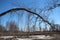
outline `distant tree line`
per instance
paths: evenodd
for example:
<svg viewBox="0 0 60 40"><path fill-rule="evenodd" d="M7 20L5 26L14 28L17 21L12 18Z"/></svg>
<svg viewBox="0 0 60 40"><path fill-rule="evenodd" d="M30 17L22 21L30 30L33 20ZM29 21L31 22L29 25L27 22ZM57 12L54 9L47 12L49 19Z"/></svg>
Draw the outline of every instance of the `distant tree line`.
<svg viewBox="0 0 60 40"><path fill-rule="evenodd" d="M20 30L19 29L18 24L16 22L10 21L12 22L7 22L6 25L6 27L2 26L4 25L0 25L0 32L8 31L11 32L20 32L18 31L23 32L22 30L26 29L25 28ZM60 25L58 24L54 24L52 28L51 26L49 31L54 31L59 32L60 30ZM32 32L37 31L36 28L38 28L34 26L31 28L27 28L27 31ZM43 29L43 31L48 31L46 27L44 28L46 29L41 28L42 27L39 27L39 31L41 31L41 29Z"/></svg>
<svg viewBox="0 0 60 40"><path fill-rule="evenodd" d="M26 30L28 30L25 32L33 32L37 31L37 27L36 26L38 21L39 26L38 24L39 32L41 32L42 30L43 29L44 32L45 31L54 31L59 32L60 30L60 25L58 24L53 23L55 22L50 22L49 17L50 14L48 12L55 8L60 6L60 3L56 3L60 1L56 0L58 1L54 0L56 1L51 1L54 3L51 5L47 4L49 5L42 9L40 8L39 7L37 11L36 7L35 9L32 10L34 11L31 10L32 8L14 8L0 14L0 18L5 15L9 13L10 13L12 17L12 14L17 13L15 14L18 15L18 18L22 18L24 13L22 11L21 15L20 12L15 12L21 10L29 12L28 13L26 19L27 17L27 23L26 21L27 26ZM24 32L23 28L22 27L20 31L19 28L18 24L14 21L10 21L9 23L9 20L6 24L6 27L3 26L3 24L0 24L0 32L4 32L5 31L13 33L16 32ZM41 28L43 27L41 25L42 21L45 25L44 26L45 28ZM50 29L48 30L47 25L51 26L50 27ZM32 27L30 27L32 23L33 23ZM33 21L32 18L33 20L34 18L34 22L30 22ZM39 11L39 13L36 12ZM13 12L14 12L15 13L13 13ZM1 20L0 19L0 21L1 21ZM24 29L25 29L25 28L24 27Z"/></svg>

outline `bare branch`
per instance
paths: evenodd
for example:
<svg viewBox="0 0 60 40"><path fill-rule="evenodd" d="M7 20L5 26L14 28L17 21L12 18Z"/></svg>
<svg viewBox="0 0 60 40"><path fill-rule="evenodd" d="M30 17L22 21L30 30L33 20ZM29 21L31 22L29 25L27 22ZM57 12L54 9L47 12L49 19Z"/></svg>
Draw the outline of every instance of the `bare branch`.
<svg viewBox="0 0 60 40"><path fill-rule="evenodd" d="M47 22L51 27L51 23L43 18L42 16L32 11L25 8L15 8L11 9L7 11L0 14L0 17L10 12L21 10L23 10L36 15L40 18L45 22Z"/></svg>

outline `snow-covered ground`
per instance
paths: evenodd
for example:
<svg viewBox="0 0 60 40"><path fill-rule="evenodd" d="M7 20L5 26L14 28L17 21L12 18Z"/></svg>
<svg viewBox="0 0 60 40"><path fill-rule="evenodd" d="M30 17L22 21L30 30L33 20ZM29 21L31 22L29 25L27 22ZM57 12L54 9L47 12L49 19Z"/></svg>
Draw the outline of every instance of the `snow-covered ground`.
<svg viewBox="0 0 60 40"><path fill-rule="evenodd" d="M48 35L49 36L41 35L34 35L32 36L28 36L31 38L15 38L18 40L27 40L38 39L51 39L55 37L52 37ZM10 38L14 38L14 36L0 36L0 38L4 38L5 39Z"/></svg>
<svg viewBox="0 0 60 40"><path fill-rule="evenodd" d="M24 39L20 38L16 38L19 40L33 40L29 38L22 38Z"/></svg>
<svg viewBox="0 0 60 40"><path fill-rule="evenodd" d="M35 35L33 36L29 36L31 37L35 39L35 38L38 39L51 39L55 37L52 37L48 35L49 36L41 35Z"/></svg>
<svg viewBox="0 0 60 40"><path fill-rule="evenodd" d="M13 38L15 36L0 36L0 38Z"/></svg>

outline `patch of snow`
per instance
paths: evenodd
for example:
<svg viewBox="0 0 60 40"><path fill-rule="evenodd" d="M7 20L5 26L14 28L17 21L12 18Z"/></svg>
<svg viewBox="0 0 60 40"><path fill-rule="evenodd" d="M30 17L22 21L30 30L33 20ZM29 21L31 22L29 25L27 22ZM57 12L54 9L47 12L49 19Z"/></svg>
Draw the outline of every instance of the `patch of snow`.
<svg viewBox="0 0 60 40"><path fill-rule="evenodd" d="M16 38L19 40L31 40L33 39L27 38Z"/></svg>
<svg viewBox="0 0 60 40"><path fill-rule="evenodd" d="M0 38L5 38L3 39L9 38L13 38L15 36L0 36Z"/></svg>
<svg viewBox="0 0 60 40"><path fill-rule="evenodd" d="M55 37L52 37L48 35L49 36L41 35L35 35L33 36L29 36L32 37L34 39L51 39Z"/></svg>

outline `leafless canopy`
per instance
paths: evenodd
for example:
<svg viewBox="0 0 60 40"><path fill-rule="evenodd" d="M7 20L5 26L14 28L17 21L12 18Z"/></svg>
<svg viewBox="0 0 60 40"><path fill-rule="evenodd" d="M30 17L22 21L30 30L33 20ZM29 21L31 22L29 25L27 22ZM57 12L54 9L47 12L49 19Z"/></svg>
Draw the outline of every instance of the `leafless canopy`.
<svg viewBox="0 0 60 40"><path fill-rule="evenodd" d="M46 22L47 23L51 26L52 26L50 22L46 20L40 15L37 13L30 10L26 8L14 8L12 9L11 9L0 14L0 18L1 17L4 15L9 13L10 12L21 10L23 10L33 14L38 16L38 17L42 19L42 21ZM60 6L60 4L53 4L55 5L51 6L45 10L51 10L55 8Z"/></svg>
<svg viewBox="0 0 60 40"><path fill-rule="evenodd" d="M47 22L50 26L51 24L51 23L43 18L42 16L32 11L25 8L14 8L12 9L11 9L7 11L0 14L0 17L10 12L14 11L23 10L36 15L41 18L44 22Z"/></svg>

